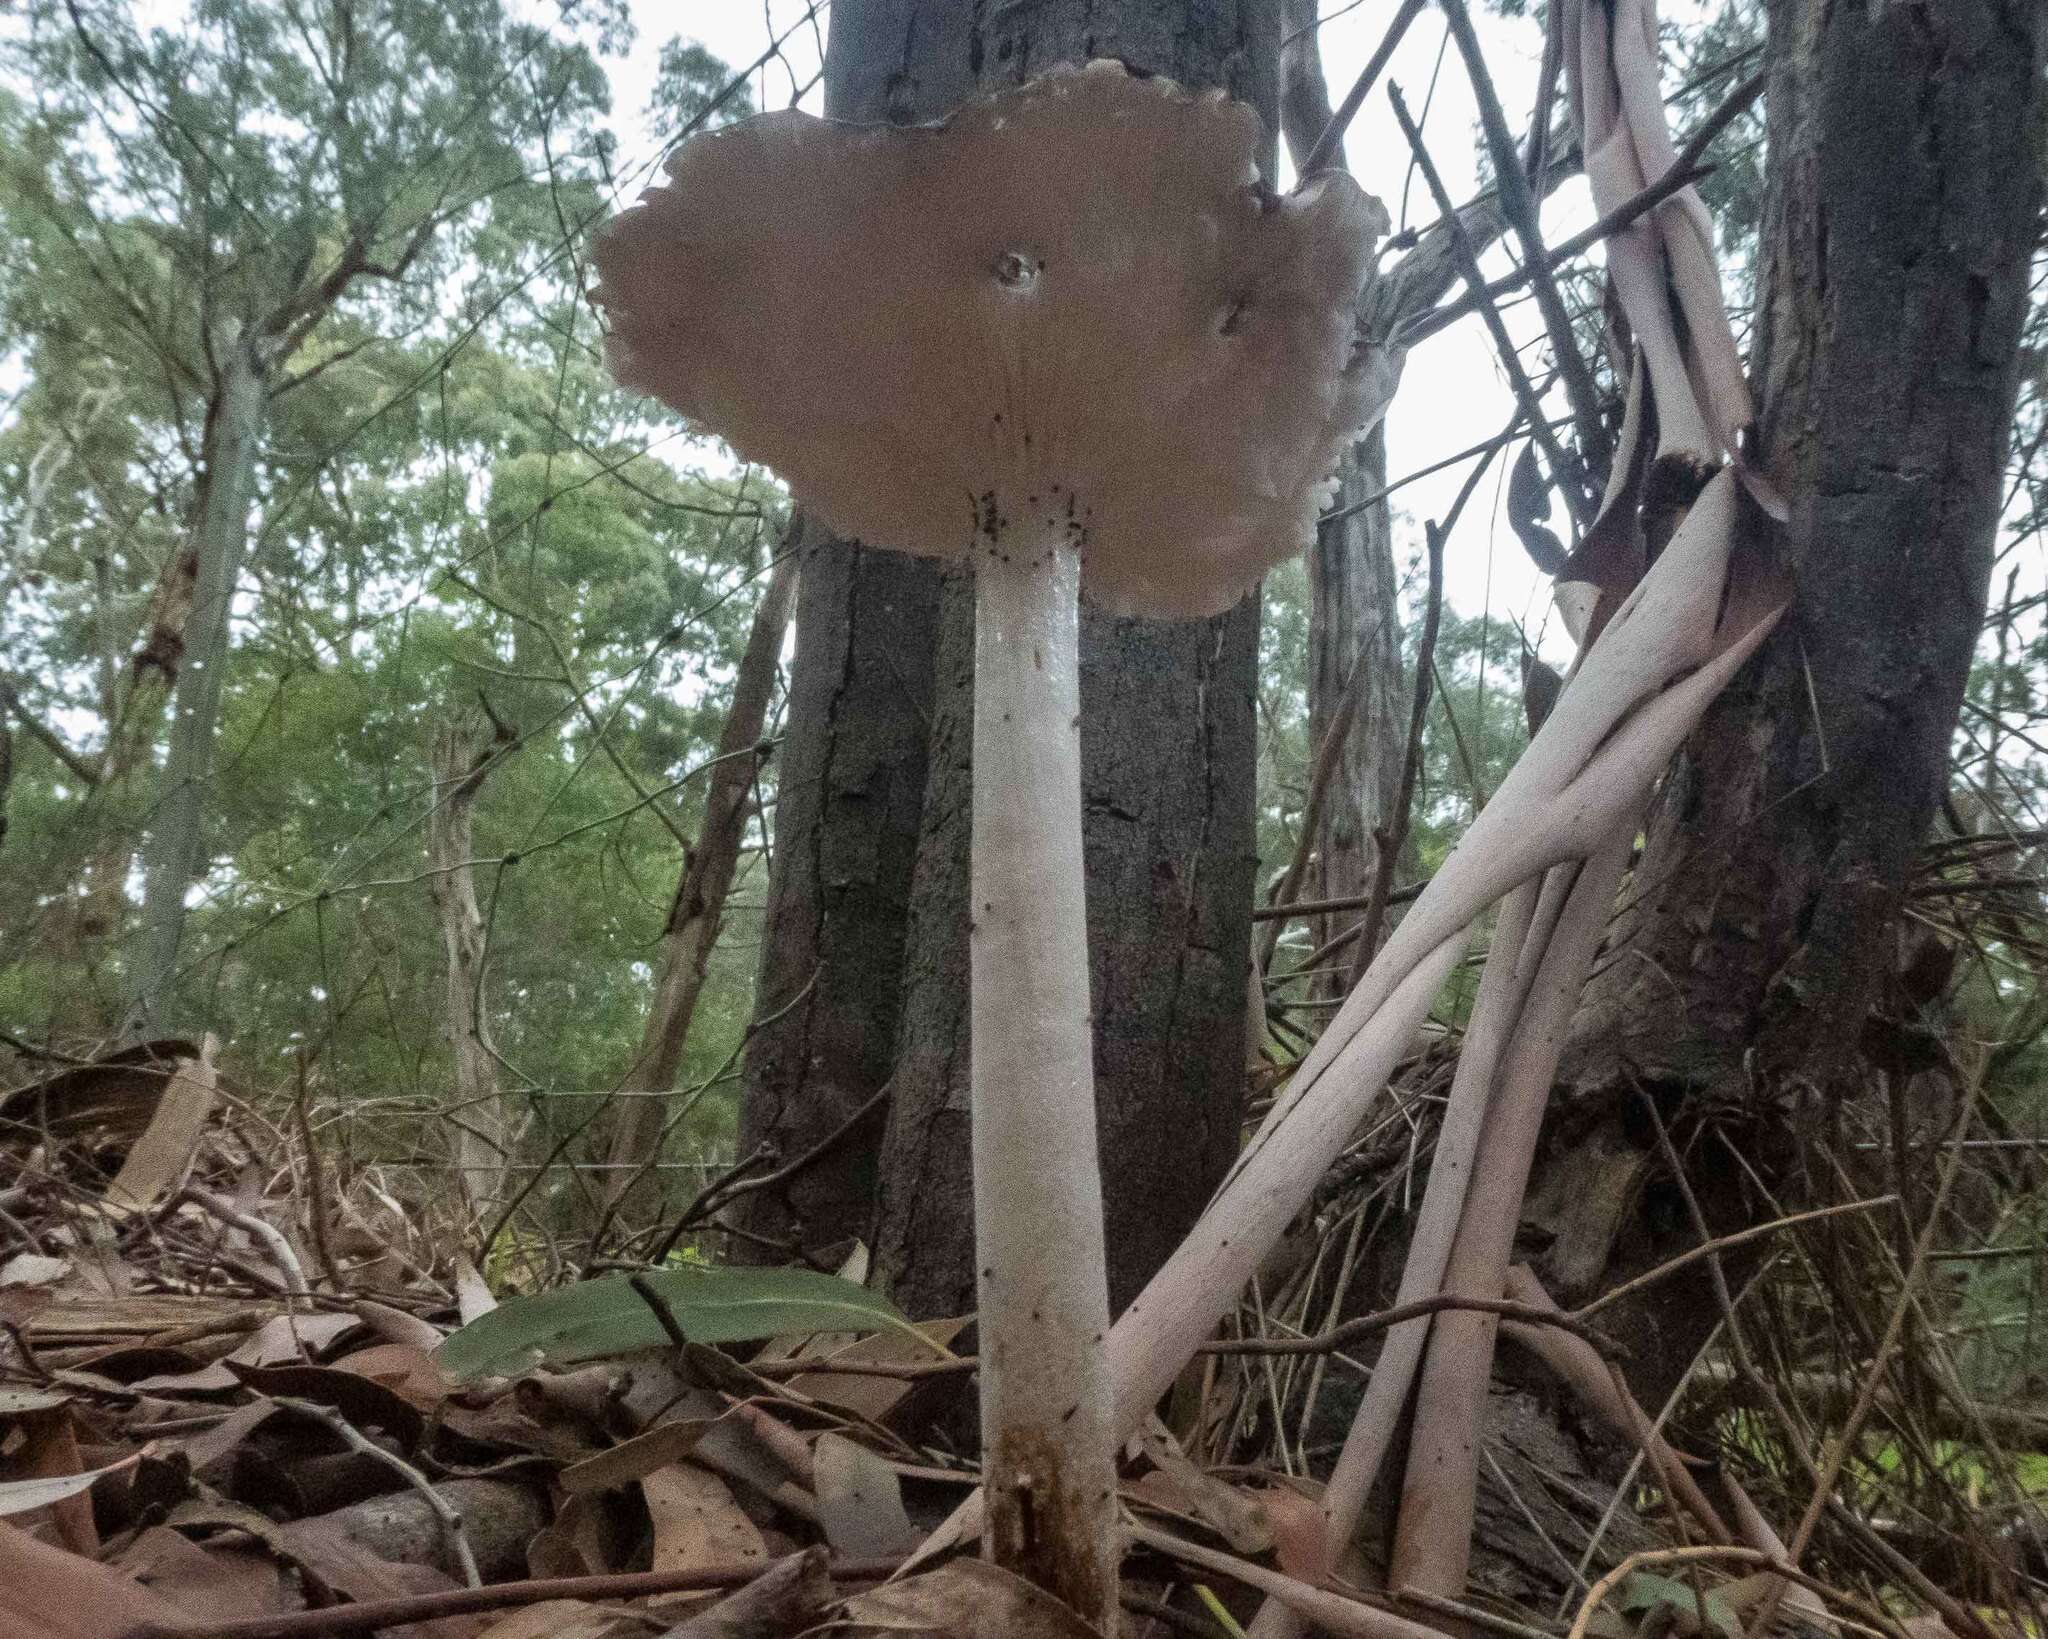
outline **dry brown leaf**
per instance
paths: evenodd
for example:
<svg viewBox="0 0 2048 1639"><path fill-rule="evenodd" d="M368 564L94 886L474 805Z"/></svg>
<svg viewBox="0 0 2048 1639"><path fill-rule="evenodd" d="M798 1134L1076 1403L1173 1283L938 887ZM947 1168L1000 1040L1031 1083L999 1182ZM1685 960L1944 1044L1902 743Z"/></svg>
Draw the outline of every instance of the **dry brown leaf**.
<svg viewBox="0 0 2048 1639"><path fill-rule="evenodd" d="M110 1564L178 1607L193 1621L207 1623L271 1615L299 1608L285 1589L279 1567L271 1557L255 1548L224 1543L196 1544L179 1531L154 1525L137 1536Z"/></svg>
<svg viewBox="0 0 2048 1639"><path fill-rule="evenodd" d="M1325 1517L1319 1500L1288 1484L1261 1491L1258 1498L1272 1530L1274 1561L1290 1576L1306 1582L1316 1582L1331 1574L1333 1569L1328 1552Z"/></svg>
<svg viewBox="0 0 2048 1639"><path fill-rule="evenodd" d="M147 1127L130 1148L121 1169L102 1195L102 1206L117 1218L148 1211L184 1182L217 1097L216 1040L208 1036L198 1057L178 1063L162 1093Z"/></svg>
<svg viewBox="0 0 2048 1639"><path fill-rule="evenodd" d="M1170 1495L1178 1499L1179 1510L1193 1515L1218 1533L1239 1554L1256 1555L1266 1552L1274 1545L1273 1528L1260 1503L1237 1488L1204 1472L1156 1428L1140 1437L1145 1456L1153 1463L1156 1477Z"/></svg>
<svg viewBox="0 0 2048 1639"><path fill-rule="evenodd" d="M537 1578L609 1574L622 1568L626 1554L603 1498L594 1494L570 1496L556 1514L554 1521L531 1540L527 1554L529 1572Z"/></svg>
<svg viewBox="0 0 2048 1639"><path fill-rule="evenodd" d="M450 1590L459 1584L443 1572L428 1565L398 1563L375 1556L350 1539L330 1515L293 1522L279 1528L274 1537L301 1568L327 1587L355 1602ZM474 1639L484 1623L480 1617L465 1615L393 1627L385 1631L402 1639Z"/></svg>
<svg viewBox="0 0 2048 1639"><path fill-rule="evenodd" d="M792 1391L870 1421L884 1421L919 1384L913 1381L833 1372L825 1369L791 1379L788 1385ZM913 1329L935 1346L927 1350L897 1328L873 1334L829 1352L815 1352L825 1368L833 1361L863 1364L916 1364L939 1359L972 1320L972 1315L917 1323ZM815 1356L810 1348L799 1348L791 1358L809 1359Z"/></svg>
<svg viewBox="0 0 2048 1639"><path fill-rule="evenodd" d="M106 1055L92 1064L68 1068L41 1081L20 1088L0 1100L0 1116L63 1141L130 1143L147 1129L168 1080L180 1063L201 1057L201 1044L182 1039L159 1039Z"/></svg>
<svg viewBox="0 0 2048 1639"><path fill-rule="evenodd" d="M477 1408L450 1401L443 1406L440 1416L441 1425L463 1439L498 1447L540 1454L568 1464L578 1463L598 1450L596 1442L577 1425L565 1420L540 1421L525 1413L512 1395L502 1395Z"/></svg>
<svg viewBox="0 0 2048 1639"><path fill-rule="evenodd" d="M960 1557L929 1573L885 1584L846 1601L842 1609L847 1626L833 1630L844 1639L882 1639L886 1636L926 1635L933 1639L1101 1639L1101 1634L1068 1607L1010 1573L978 1559Z"/></svg>
<svg viewBox="0 0 2048 1639"><path fill-rule="evenodd" d="M813 1452L813 1473L820 1523L834 1551L849 1558L901 1557L920 1539L905 1510L898 1477L888 1462L875 1452L837 1433L821 1434Z"/></svg>
<svg viewBox="0 0 2048 1639"><path fill-rule="evenodd" d="M631 1483L690 1454L712 1424L711 1420L685 1419L658 1424L615 1447L563 1469L558 1482L568 1493L596 1492Z"/></svg>
<svg viewBox="0 0 2048 1639"><path fill-rule="evenodd" d="M443 1335L438 1328L400 1309L367 1298L356 1298L351 1305L358 1317L377 1335L389 1342L414 1345L430 1353L442 1340Z"/></svg>
<svg viewBox="0 0 2048 1639"><path fill-rule="evenodd" d="M641 1639L656 1632L658 1624L632 1612L576 1600L552 1600L520 1609L492 1623L476 1639Z"/></svg>
<svg viewBox="0 0 2048 1639"><path fill-rule="evenodd" d="M353 1351L332 1361L332 1369L359 1375L391 1391L422 1412L431 1413L453 1393L455 1386L439 1368L428 1349L411 1342L384 1342Z"/></svg>
<svg viewBox="0 0 2048 1639"><path fill-rule="evenodd" d="M260 1401L234 1409L219 1423L210 1428L164 1442L166 1447L183 1453L195 1476L226 1458L248 1440L259 1426L279 1410L274 1402Z"/></svg>
<svg viewBox="0 0 2048 1639"><path fill-rule="evenodd" d="M182 1614L177 1607L116 1570L40 1541L0 1520L0 1639L104 1639L147 1624L179 1626Z"/></svg>
<svg viewBox="0 0 2048 1639"><path fill-rule="evenodd" d="M406 1450L415 1447L425 1428L425 1417L414 1404L372 1378L336 1368L310 1365L251 1366L229 1361L228 1368L243 1385L263 1395L303 1400L335 1410L352 1426L360 1430L381 1429L397 1437Z"/></svg>
<svg viewBox="0 0 2048 1639"><path fill-rule="evenodd" d="M639 1482L654 1529L652 1569L664 1571L698 1569L706 1566L766 1562L769 1553L759 1530L737 1504L723 1479L693 1464L673 1464L643 1476Z"/></svg>
<svg viewBox="0 0 2048 1639"><path fill-rule="evenodd" d="M102 1546L86 1492L97 1477L133 1463L133 1458L93 1473L85 1473L72 1412L68 1406L29 1412L17 1420L23 1439L6 1468L10 1484L0 1485L0 1495L12 1500L0 1503L0 1512L15 1514L25 1510L13 1504L35 1493L32 1487L58 1485L62 1493L49 1498L46 1505L61 1544L76 1553L96 1558ZM29 1509L46 1504L27 1503Z"/></svg>
<svg viewBox="0 0 2048 1639"><path fill-rule="evenodd" d="M751 1582L666 1630L659 1639L779 1639L811 1628L838 1596L826 1568L826 1552L821 1546L783 1558Z"/></svg>

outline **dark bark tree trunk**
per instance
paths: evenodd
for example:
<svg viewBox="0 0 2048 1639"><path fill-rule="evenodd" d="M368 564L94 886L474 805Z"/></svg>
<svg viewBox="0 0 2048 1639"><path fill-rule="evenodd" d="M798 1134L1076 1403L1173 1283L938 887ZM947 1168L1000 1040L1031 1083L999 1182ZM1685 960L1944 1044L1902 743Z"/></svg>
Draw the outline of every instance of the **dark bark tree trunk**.
<svg viewBox="0 0 2048 1639"><path fill-rule="evenodd" d="M773 1261L795 1249L827 1257L872 1232L880 1119L847 1127L888 1085L898 1037L907 913L924 799L941 576L937 563L837 540L806 552L798 595L787 731L779 761L773 858L739 1132L739 1152L792 1160L830 1147L780 1186L745 1197L724 1219L739 1232L733 1253ZM824 107L833 118L904 123L934 118L973 92L975 82L952 7L935 0L871 0L835 9L828 36Z"/></svg>
<svg viewBox="0 0 2048 1639"><path fill-rule="evenodd" d="M1238 1146L1252 883L1257 605L1253 598L1210 622L1156 623L1085 614L1082 639L1083 795L1097 1091L1112 1307L1128 1301L1192 1223ZM931 763L905 980L901 1042L881 1163L877 1259L892 1293L914 1314L962 1313L974 1305L973 1228L968 1139L967 902L972 694L972 599L962 579L947 594L936 678ZM876 50L894 63L946 63L944 83L955 93L1018 83L1061 63L1108 56L1192 86L1222 85L1273 124L1277 90L1278 12L1266 4L1152 0L1111 9L1057 0L1029 8L841 4L833 28L876 33ZM930 68L915 80L921 90L941 82Z"/></svg>
<svg viewBox="0 0 2048 1639"><path fill-rule="evenodd" d="M931 562L836 540L807 553L800 575L787 730L778 762L776 835L739 1132L740 1155L766 1151L787 1161L810 1153L873 1101L889 1080L900 1018L905 926L924 792L939 578ZM776 1189L748 1195L727 1218L740 1232L734 1254L781 1260L793 1246L826 1257L870 1233L879 1121L868 1123Z"/></svg>
<svg viewBox="0 0 2048 1639"><path fill-rule="evenodd" d="M2041 191L2043 13L2035 0L1961 0L1945 6L1843 7L1820 0L1773 0L1770 10L1769 169L1754 369L1762 406L1754 459L1792 501L1787 525L1747 511L1748 543L1790 570L1797 598L1775 637L1719 700L1669 773L1646 827L1646 845L1579 1022L1529 1215L1551 1238L1538 1267L1559 1302L1572 1303L1694 1239L1681 1211L1659 1238L1654 1141L1638 1121L1637 1086L1691 1117L1711 1099L1726 1120L1746 1122L1744 1158L1767 1174L1794 1110L1826 1110L1875 1080L1857 1045L1893 958L1905 876L1936 815L1964 683L1985 607ZM1647 1399L1669 1387L1716 1316L1704 1293L1673 1282L1619 1325ZM1704 1193L1738 1223L1746 1210L1732 1158L1709 1144L1728 1176Z"/></svg>

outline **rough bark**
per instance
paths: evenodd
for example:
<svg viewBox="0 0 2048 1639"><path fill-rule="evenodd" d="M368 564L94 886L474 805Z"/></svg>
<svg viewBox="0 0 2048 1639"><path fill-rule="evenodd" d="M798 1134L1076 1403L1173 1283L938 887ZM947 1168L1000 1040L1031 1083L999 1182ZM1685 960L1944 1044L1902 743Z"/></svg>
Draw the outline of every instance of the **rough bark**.
<svg viewBox="0 0 2048 1639"><path fill-rule="evenodd" d="M1791 500L1790 522L1778 527L1752 508L1742 524L1753 546L1789 568L1798 592L1790 615L1677 758L1651 815L1632 891L1579 1020L1565 1076L1578 1095L1560 1111L1529 1215L1551 1238L1540 1272L1566 1304L1670 1251L1650 1227L1659 1189L1629 1088L1644 1084L1682 1112L1717 1094L1728 1118L1752 1121L1745 1157L1764 1167L1790 1105L1824 1108L1867 1082L1856 1043L1887 971L1907 868L1935 816L1964 682L1985 607L2043 165L2042 10L2030 0L1963 0L1943 6L1842 7L1820 0L1772 0L1769 165L1754 372L1762 391L1755 459ZM1712 1321L1712 1306L1677 1286L1623 1328L1653 1399Z"/></svg>
<svg viewBox="0 0 2048 1639"><path fill-rule="evenodd" d="M205 436L205 470L193 534L196 582L189 617L184 621L166 766L158 806L142 852L145 886L142 924L137 934L126 1030L139 1037L162 1033L182 934L188 890L201 873L205 792L212 775L214 743L229 648L232 602L247 553L258 454L267 397L265 370L254 339L239 338L225 348Z"/></svg>
<svg viewBox="0 0 2048 1639"><path fill-rule="evenodd" d="M755 783L765 752L755 753L760 744L778 669L798 572L797 533L792 533L790 546L772 569L754 614L707 781L702 818L696 841L687 854L663 935L661 970L633 1063L619 1085L624 1096L615 1107L605 1146L610 1196L625 1206L634 1170L657 1157L669 1104L663 1096L673 1089L722 924L724 908L736 872ZM658 1186L644 1193L658 1199Z"/></svg>
<svg viewBox="0 0 2048 1639"><path fill-rule="evenodd" d="M739 1132L741 1155L765 1149L788 1160L810 1152L872 1100L889 1080L899 1020L905 924L923 798L939 576L931 563L842 541L807 552L800 576L787 731L778 759L775 850L764 924L763 951ZM874 1192L877 1121L779 1186L744 1198L729 1218L743 1233L733 1252L779 1258L790 1243L824 1256L868 1234Z"/></svg>
<svg viewBox="0 0 2048 1639"><path fill-rule="evenodd" d="M429 751L437 798L427 820L428 881L441 926L447 961L445 977L447 1027L453 1059L452 1091L444 1109L448 1145L470 1221L490 1218L501 1196L512 1128L499 1092L482 991L488 940L473 881L473 809L495 755L517 738L502 724L493 740L479 748L464 727L448 722L436 731Z"/></svg>
<svg viewBox="0 0 2048 1639"><path fill-rule="evenodd" d="M1083 797L1095 1066L1112 1307L1132 1297L1192 1222L1237 1148L1253 859L1254 700L1257 608L1252 600L1212 622L1117 621L1085 610L1082 639ZM971 588L949 588L938 659L931 762L908 954L901 1043L883 1152L877 1253L884 1280L913 1314L963 1313L973 1306L973 1213L968 1171L967 893L972 699ZM838 8L834 26L886 32L898 51L947 64L945 85L959 91L1018 83L1058 63L1108 56L1193 86L1222 85L1274 123L1278 14L1267 5L1156 0L1110 9L1074 2L1018 8L875 5Z"/></svg>

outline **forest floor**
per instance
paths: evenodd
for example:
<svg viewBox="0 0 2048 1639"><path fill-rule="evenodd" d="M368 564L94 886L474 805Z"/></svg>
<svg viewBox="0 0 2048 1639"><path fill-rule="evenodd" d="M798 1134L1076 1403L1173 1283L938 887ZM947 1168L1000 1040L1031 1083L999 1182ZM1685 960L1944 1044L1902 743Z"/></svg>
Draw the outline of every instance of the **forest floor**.
<svg viewBox="0 0 2048 1639"><path fill-rule="evenodd" d="M713 1270L691 1251L638 1273L617 1265L546 1293L500 1256L487 1282L429 1210L322 1162L303 1111L264 1114L225 1085L206 1049L171 1041L43 1075L0 1100L0 1637L387 1635L432 1639L763 1639L796 1633L1079 1636L1092 1632L1068 1610L966 1553L947 1523L978 1477L958 1438L972 1407L969 1317L911 1326L855 1282L816 1272ZM1393 1639L1422 1632L1654 1639L1782 1626L1913 1639L1985 1639L2044 1631L2031 1600L2043 1557L2031 1497L2048 1473L2048 1414L1966 1400L1973 1427L1919 1379L1773 1370L1763 1397L1800 1402L1814 1491L1765 1413L1730 1400L1716 1463L1684 1458L1652 1434L1647 1469L1618 1436L1592 1465L1521 1378L1495 1390L1469 1603L1387 1594L1384 1569L1327 1563L1317 1509L1328 1434L1356 1402L1355 1340L1304 1360L1258 1353L1251 1315L1240 1339L1197 1361L1163 1422L1125 1452L1125 1631L1135 1639L1242 1634L1265 1596L1282 1597L1330 1631ZM1582 1396L1583 1421L1648 1426L1632 1401L1617 1407L1591 1345L1560 1329L1541 1362ZM1785 1542L1814 1494L1820 1551L1799 1571ZM1741 1364L1706 1362L1701 1381L1739 1390ZM1685 1470L1678 1484L1651 1483L1661 1460Z"/></svg>

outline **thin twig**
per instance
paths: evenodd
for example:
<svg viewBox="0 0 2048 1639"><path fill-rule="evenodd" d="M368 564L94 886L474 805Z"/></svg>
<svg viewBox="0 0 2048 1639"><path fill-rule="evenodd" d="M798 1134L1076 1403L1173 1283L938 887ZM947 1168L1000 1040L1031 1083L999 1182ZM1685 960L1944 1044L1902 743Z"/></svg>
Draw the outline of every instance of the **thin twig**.
<svg viewBox="0 0 2048 1639"><path fill-rule="evenodd" d="M1688 1265L1797 1225L1851 1213L1868 1211L1896 1203L1896 1195L1886 1195L1809 1210L1737 1231L1686 1250L1571 1312L1578 1320L1589 1321L1603 1310L1669 1277Z"/></svg>
<svg viewBox="0 0 2048 1639"><path fill-rule="evenodd" d="M1560 476L1585 472L1604 475L1607 464L1607 434L1600 415L1600 396L1578 347L1570 318L1549 272L1547 251L1542 239L1537 203L1463 0L1437 0L1472 86L1494 171L1503 212L1520 245L1524 262L1531 270L1531 290L1548 332L1555 363L1577 428L1581 461L1558 470ZM1575 516L1588 523L1594 495L1575 482L1562 486Z"/></svg>
<svg viewBox="0 0 2048 1639"><path fill-rule="evenodd" d="M1257 1338L1214 1340L1200 1346L1202 1354L1268 1356L1330 1354L1405 1322L1451 1310L1480 1312L1534 1325L1554 1327L1581 1338L1608 1360L1622 1352L1618 1344L1589 1327L1580 1315L1501 1298L1487 1299L1452 1293L1440 1293L1342 1323L1324 1333L1304 1338Z"/></svg>
<svg viewBox="0 0 2048 1639"><path fill-rule="evenodd" d="M336 1605L317 1610L216 1622L206 1628L208 1639L326 1639L330 1636L364 1634L443 1617L529 1606L555 1600L627 1600L674 1592L711 1591L744 1586L764 1573L760 1563L542 1579ZM827 1568L834 1581L848 1583L881 1581L901 1566L901 1558L829 1561ZM191 1628L150 1625L130 1630L125 1639L192 1639Z"/></svg>
<svg viewBox="0 0 2048 1639"><path fill-rule="evenodd" d="M369 1439L335 1410L307 1400L282 1396L269 1396L277 1405L319 1422L344 1441L352 1450L374 1459L402 1477L440 1521L444 1537L469 1589L482 1588L483 1580L459 1510L436 1490L426 1474L402 1457Z"/></svg>
<svg viewBox="0 0 2048 1639"><path fill-rule="evenodd" d="M1581 466L1566 453L1543 414L1539 397L1497 307L1485 293L1487 284L1474 246L1397 85L1389 84L1388 93L1396 118L1440 214L1460 272L1477 305L1532 435L1556 474L1576 474ZM1573 481L1562 486L1577 515L1586 510L1581 485Z"/></svg>
<svg viewBox="0 0 2048 1639"><path fill-rule="evenodd" d="M1704 152L1729 124L1751 106L1764 87L1769 75L1761 70L1739 84L1709 118L1694 131L1669 171L1577 234L1546 251L1546 273L1616 235L1715 168L1703 161ZM1481 296L1492 301L1518 288L1532 277L1532 268L1523 265L1484 286L1482 292L1469 293L1412 318L1399 331L1398 346L1410 347L1477 309Z"/></svg>
<svg viewBox="0 0 2048 1639"><path fill-rule="evenodd" d="M1423 629L1419 637L1410 723L1396 799L1389 819L1375 828L1375 866L1369 902L1355 946L1349 988L1355 988L1376 955L1397 860L1409 832L1416 785L1419 774L1443 600L1444 532L1433 519L1425 525L1428 560L1428 595Z"/></svg>
<svg viewBox="0 0 2048 1639"><path fill-rule="evenodd" d="M177 1199L190 1202L223 1223L242 1230L261 1242L284 1276L284 1290L290 1297L308 1297L312 1295L300 1262L285 1236L274 1226L251 1214L243 1212L224 1199L194 1184L188 1184Z"/></svg>
<svg viewBox="0 0 2048 1639"><path fill-rule="evenodd" d="M1340 105L1336 108L1299 168L1301 175L1306 176L1328 167L1341 146L1344 134L1394 53L1409 26L1424 8L1425 0L1402 0L1402 4L1378 46Z"/></svg>

